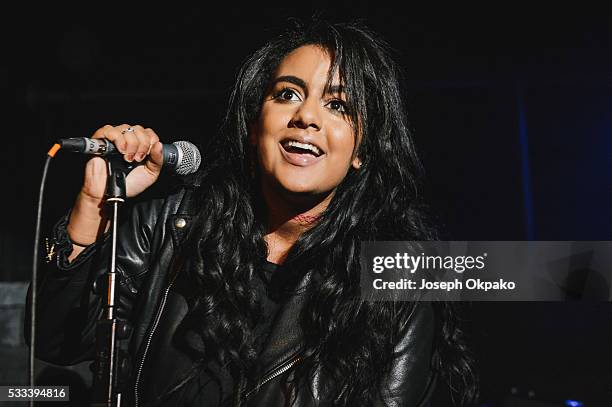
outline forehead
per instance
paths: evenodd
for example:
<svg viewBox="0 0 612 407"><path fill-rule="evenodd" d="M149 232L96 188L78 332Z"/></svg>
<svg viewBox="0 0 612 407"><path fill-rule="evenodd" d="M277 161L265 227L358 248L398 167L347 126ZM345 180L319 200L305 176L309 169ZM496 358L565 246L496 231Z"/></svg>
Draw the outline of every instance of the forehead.
<svg viewBox="0 0 612 407"><path fill-rule="evenodd" d="M304 80L308 85L325 87L329 80L329 72L331 64L331 58L329 52L323 48L317 45L304 45L294 50L284 57L275 72L275 77L291 75ZM339 72L335 72L332 78L332 84L339 84Z"/></svg>

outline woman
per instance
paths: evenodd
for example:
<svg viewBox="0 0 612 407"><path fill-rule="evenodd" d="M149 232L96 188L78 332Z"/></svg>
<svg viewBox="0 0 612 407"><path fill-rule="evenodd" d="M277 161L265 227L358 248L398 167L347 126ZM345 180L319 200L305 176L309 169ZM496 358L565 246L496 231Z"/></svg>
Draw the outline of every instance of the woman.
<svg viewBox="0 0 612 407"><path fill-rule="evenodd" d="M398 82L398 70L385 43L369 30L352 24L330 24L319 21L307 27L297 26L262 47L246 61L239 74L221 132L205 150L205 166L170 197L137 205L120 231L117 267L121 277L119 314L131 328L126 347L131 367L123 394L133 405L247 405L251 406L372 405L411 406L428 405L435 383L444 378L465 402L474 397L473 373L450 308L443 303L368 302L359 295L359 250L362 240L435 240L435 230L428 225L416 199L420 167L408 129ZM70 364L93 358L93 328L102 311L99 285L93 284L108 268L108 221L101 212L107 170L101 157L87 162L84 184L69 215L58 223L49 244L53 249L39 296L37 356L53 363ZM92 137L111 140L128 161L143 162L127 175L127 196L135 197L157 181L162 166L162 146L153 130L137 125L108 126L99 129Z"/></svg>

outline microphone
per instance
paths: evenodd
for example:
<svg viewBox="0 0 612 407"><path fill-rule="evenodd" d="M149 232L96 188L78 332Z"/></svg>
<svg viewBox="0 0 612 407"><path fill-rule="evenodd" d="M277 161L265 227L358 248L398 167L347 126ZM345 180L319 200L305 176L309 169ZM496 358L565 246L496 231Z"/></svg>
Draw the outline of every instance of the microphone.
<svg viewBox="0 0 612 407"><path fill-rule="evenodd" d="M171 144L163 144L163 166L169 169L179 175L185 175L193 173L197 171L201 163L201 156L200 152L196 146L190 142L186 141L177 141ZM122 154L117 149L113 143L105 139L97 139L82 137L61 139L57 142L63 150L84 154L96 155L104 157Z"/></svg>

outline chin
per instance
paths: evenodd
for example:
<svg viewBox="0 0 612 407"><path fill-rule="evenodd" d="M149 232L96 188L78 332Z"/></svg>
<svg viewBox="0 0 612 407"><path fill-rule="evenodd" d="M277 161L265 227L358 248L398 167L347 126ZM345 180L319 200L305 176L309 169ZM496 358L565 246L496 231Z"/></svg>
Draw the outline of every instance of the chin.
<svg viewBox="0 0 612 407"><path fill-rule="evenodd" d="M296 194L311 195L309 194L316 195L322 193L321 190L312 185L306 184L280 184L282 189L287 192Z"/></svg>
<svg viewBox="0 0 612 407"><path fill-rule="evenodd" d="M278 180L277 185L282 192L295 195L302 196L313 196L326 195L329 191L319 183L315 182L311 179L305 180L303 182L294 179L290 180Z"/></svg>

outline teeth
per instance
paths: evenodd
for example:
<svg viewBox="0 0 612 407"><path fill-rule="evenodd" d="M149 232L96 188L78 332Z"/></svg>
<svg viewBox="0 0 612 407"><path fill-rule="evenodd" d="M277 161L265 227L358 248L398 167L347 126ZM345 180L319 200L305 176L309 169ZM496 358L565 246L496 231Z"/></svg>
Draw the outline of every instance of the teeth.
<svg viewBox="0 0 612 407"><path fill-rule="evenodd" d="M302 143L295 141L289 141L285 143L284 143L286 147L295 147L311 151L316 155L318 156L322 153L321 152L317 147L311 144Z"/></svg>

